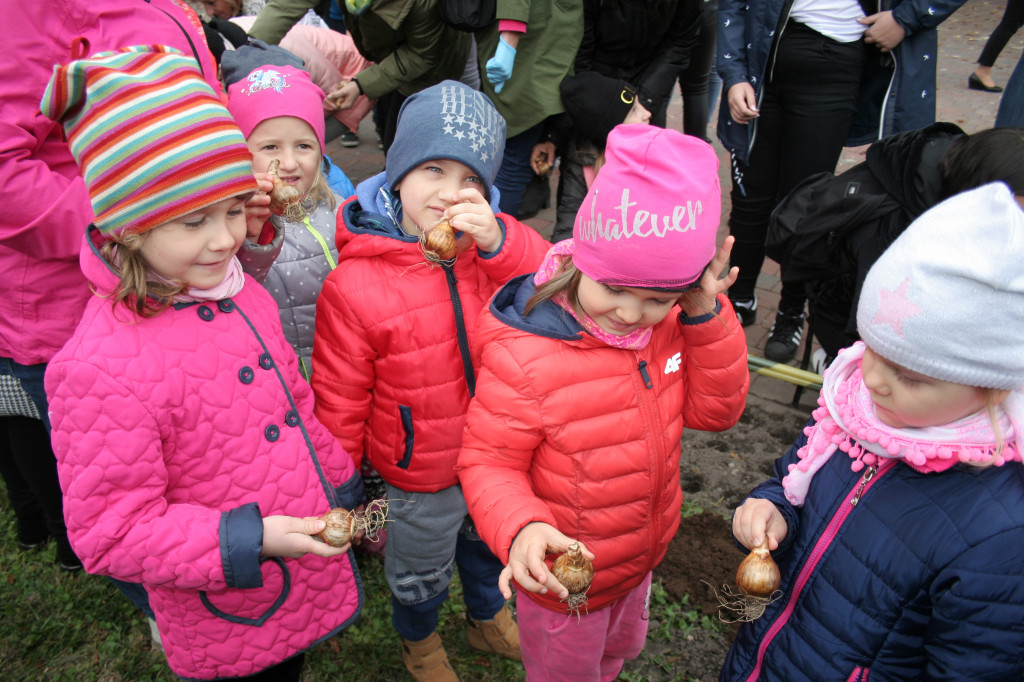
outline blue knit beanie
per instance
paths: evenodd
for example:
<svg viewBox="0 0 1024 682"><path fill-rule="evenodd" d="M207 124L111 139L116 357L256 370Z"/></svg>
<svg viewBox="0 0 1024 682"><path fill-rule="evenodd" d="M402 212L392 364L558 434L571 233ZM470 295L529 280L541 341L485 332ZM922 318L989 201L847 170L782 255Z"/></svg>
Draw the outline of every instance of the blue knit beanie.
<svg viewBox="0 0 1024 682"><path fill-rule="evenodd" d="M487 190L486 198L490 200L491 189L503 156L506 131L505 121L485 95L457 81L448 80L407 97L400 110L395 139L386 156L386 178L392 189L408 173L422 163L436 159L450 159L463 163L481 177Z"/></svg>

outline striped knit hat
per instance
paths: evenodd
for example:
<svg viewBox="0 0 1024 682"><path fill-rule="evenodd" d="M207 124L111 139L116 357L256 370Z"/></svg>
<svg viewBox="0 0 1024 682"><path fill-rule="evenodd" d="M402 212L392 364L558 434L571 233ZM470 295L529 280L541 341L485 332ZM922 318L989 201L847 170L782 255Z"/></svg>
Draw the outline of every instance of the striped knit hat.
<svg viewBox="0 0 1024 682"><path fill-rule="evenodd" d="M105 234L140 233L228 198L258 190L252 171L252 158L239 129L211 87L203 79L194 61L172 48L154 45L123 48L56 66L41 103L42 114L63 124L72 154L78 162L92 201L96 227Z"/></svg>

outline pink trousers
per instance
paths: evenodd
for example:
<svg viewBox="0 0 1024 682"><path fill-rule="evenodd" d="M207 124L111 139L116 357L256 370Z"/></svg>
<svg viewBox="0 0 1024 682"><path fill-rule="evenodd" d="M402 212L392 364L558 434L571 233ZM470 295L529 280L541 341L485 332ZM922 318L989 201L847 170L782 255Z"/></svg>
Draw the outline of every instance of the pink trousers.
<svg viewBox="0 0 1024 682"><path fill-rule="evenodd" d="M525 596L517 597L516 604L522 656L528 682L610 682L617 677L626 660L637 657L643 649L648 629L648 610L652 575L648 574L642 583L617 602L596 612L581 614L579 619L574 615L548 610Z"/></svg>

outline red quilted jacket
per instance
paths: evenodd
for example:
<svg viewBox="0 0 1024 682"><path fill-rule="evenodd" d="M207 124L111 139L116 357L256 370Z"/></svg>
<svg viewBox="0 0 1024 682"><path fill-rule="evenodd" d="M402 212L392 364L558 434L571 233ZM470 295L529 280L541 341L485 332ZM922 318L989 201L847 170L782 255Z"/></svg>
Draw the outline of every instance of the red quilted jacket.
<svg viewBox="0 0 1024 682"><path fill-rule="evenodd" d="M358 463L364 455L386 481L402 490L433 493L458 483L454 468L459 451L465 415L476 382L469 344L478 320L490 297L511 277L536 270L550 245L529 227L502 213L498 217L506 235L499 250L486 258L473 249L459 255L452 266L428 265L416 238L400 234L386 218L363 210L355 197L339 209L336 242L339 253L338 266L326 279L317 304L312 383L317 399L316 414Z"/></svg>
<svg viewBox="0 0 1024 682"><path fill-rule="evenodd" d="M732 427L742 414L749 383L745 337L724 295L718 317L688 318L681 324L677 310L654 328L650 344L639 352L611 347L583 332L579 324L551 302L539 306L524 318L521 307L533 291L532 278L519 278L498 293L478 329L481 358L477 392L470 406L458 468L468 507L481 537L506 564L513 539L526 524L536 521L548 523L566 535L581 540L596 555L594 580L588 594L590 612L609 605L637 586L661 560L679 524L682 493L680 486L680 442L684 427L718 432ZM555 596L521 592L551 610L565 611Z"/></svg>

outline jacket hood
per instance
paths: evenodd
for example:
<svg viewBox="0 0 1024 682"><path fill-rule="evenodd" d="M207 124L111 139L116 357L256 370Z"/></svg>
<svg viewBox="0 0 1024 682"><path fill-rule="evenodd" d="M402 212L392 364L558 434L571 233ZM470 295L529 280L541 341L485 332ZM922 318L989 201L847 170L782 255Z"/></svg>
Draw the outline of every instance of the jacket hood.
<svg viewBox="0 0 1024 682"><path fill-rule="evenodd" d="M89 224L84 233L79 259L81 269L89 283L90 283L98 296L109 296L116 290L120 282L120 276L114 268L100 253L100 249L107 240L93 224Z"/></svg>
<svg viewBox="0 0 1024 682"><path fill-rule="evenodd" d="M953 141L965 135L964 131L953 123L939 122L920 129L887 137L873 144L867 151L866 162L883 187L887 188L888 193L903 204L910 216L916 217L939 201L941 192L940 160Z"/></svg>
<svg viewBox="0 0 1024 682"><path fill-rule="evenodd" d="M534 308L528 316L524 313L526 304L535 291L534 274L527 274L516 277L504 285L495 295L490 305L490 312L500 323L534 335L569 341L578 341L583 337L587 337L582 326L566 311L556 304L550 301L543 302Z"/></svg>

